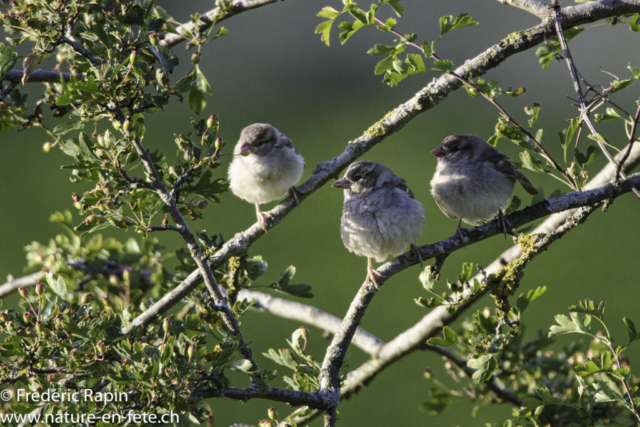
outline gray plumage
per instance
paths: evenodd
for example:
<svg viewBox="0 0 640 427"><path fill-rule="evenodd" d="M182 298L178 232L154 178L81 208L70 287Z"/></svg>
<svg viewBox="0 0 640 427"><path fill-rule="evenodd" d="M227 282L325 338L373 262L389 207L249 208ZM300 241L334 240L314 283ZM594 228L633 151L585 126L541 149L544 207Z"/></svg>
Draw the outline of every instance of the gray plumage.
<svg viewBox="0 0 640 427"><path fill-rule="evenodd" d="M271 125L258 123L246 127L242 130L239 140L234 149L234 158L230 165L228 172L230 188L234 195L248 202L255 204L259 221L266 231L264 217L260 210L258 205L282 198L299 181L305 166L304 160L291 140Z"/></svg>
<svg viewBox="0 0 640 427"><path fill-rule="evenodd" d="M519 182L531 195L538 193L529 180L516 167L510 159L491 145L474 135L453 135L444 139L441 146L430 152L438 157L438 164L431 182L431 192L440 209L450 218L464 221L472 225L491 220L507 207L513 195L515 181Z"/></svg>
<svg viewBox="0 0 640 427"><path fill-rule="evenodd" d="M345 189L343 211L341 222L341 236L346 249L358 255L373 258L380 263L390 255L400 255L408 244L415 244L420 237L425 226L425 212L421 203L414 199L413 194L406 184L405 180L397 176L387 167L377 162L361 161L350 165L343 178L335 182L334 187Z"/></svg>

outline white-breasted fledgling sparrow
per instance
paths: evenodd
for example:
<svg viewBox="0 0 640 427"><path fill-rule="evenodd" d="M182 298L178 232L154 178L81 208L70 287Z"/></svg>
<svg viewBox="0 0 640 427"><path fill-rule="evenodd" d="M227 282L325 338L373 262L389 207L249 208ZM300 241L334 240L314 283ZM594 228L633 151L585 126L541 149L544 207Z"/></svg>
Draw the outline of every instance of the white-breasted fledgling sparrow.
<svg viewBox="0 0 640 427"><path fill-rule="evenodd" d="M462 220L472 225L491 220L497 213L506 236L509 225L502 211L507 207L513 195L515 181L519 182L527 192L534 195L538 193L526 176L521 173L509 158L477 136L471 135L453 135L445 138L439 147L430 152L438 158L436 171L431 181L431 192L438 206L449 218L458 220L456 235L463 239Z"/></svg>
<svg viewBox="0 0 640 427"><path fill-rule="evenodd" d="M419 250L415 245L421 235L426 223L424 207L415 198L403 179L397 176L387 167L381 164L369 161L362 161L351 164L344 176L332 185L344 190L344 202L341 223L341 238L346 248L351 252L368 258L367 278L378 288L375 276L378 272L372 267L371 258L375 258L377 262L382 262L390 255L398 256L409 243L421 261Z"/></svg>
<svg viewBox="0 0 640 427"><path fill-rule="evenodd" d="M289 191L298 202L294 186L299 180L303 172L305 165L304 159L298 152L292 141L270 124L255 123L246 127L241 132L239 140L234 149L234 158L230 165L228 172L231 192L240 198L255 205L258 222L266 232L265 214L260 211L259 204L267 203L283 197Z"/></svg>

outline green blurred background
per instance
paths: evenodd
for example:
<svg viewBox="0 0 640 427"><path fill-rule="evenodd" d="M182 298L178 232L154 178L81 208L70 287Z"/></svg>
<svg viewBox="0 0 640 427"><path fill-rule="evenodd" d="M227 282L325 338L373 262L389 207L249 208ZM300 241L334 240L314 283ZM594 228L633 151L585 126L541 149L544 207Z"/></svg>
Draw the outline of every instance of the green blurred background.
<svg viewBox="0 0 640 427"><path fill-rule="evenodd" d="M432 75L415 76L390 89L372 71L378 59L364 54L374 43L392 43L392 37L369 28L358 33L344 46L340 46L335 26L330 49L313 32L320 19L314 15L325 5L341 8L340 0L291 0L247 12L223 23L231 30L227 36L205 47L201 65L214 91L202 116L217 114L221 122L221 134L230 148L245 125L268 121L292 138L307 161L306 180L317 163L341 154L346 143L431 81ZM555 244L528 267L520 291L546 285L547 293L529 308L524 318L530 338L540 329L547 331L554 317L580 298L606 299L614 335L624 339L623 315L640 322L638 278L631 275L637 269L638 201L628 194L617 200L607 214L595 213L586 224ZM297 267L295 282L312 284L315 299L307 301L341 318L364 278L366 261L346 251L338 237L343 193L325 185L250 249L252 254L262 254L270 264L262 284L272 283L289 264ZM55 210L73 210L70 194L83 190L69 181L69 171L59 167L71 161L57 149L47 155L41 150L47 136L38 130L3 133L0 148L0 277L23 275L25 245L35 240L45 242L62 230L47 220ZM443 216L429 194L429 183L436 161L429 153L446 135L471 132L487 139L493 132L497 111L487 102L457 90L437 108L421 115L363 158L384 163L405 179L427 211L427 226L419 243L426 244L451 236L456 223ZM483 407L475 419L470 419L470 402L456 402L435 420L419 410L432 384L421 375L429 365L442 374L440 357L419 351L384 371L369 386L340 406L341 424L375 426L428 424L442 426L470 426L503 421L512 412L509 405ZM481 25L451 32L439 46L439 55L459 64L488 48L513 31L536 25L538 20L527 13L491 0L405 0L406 14L396 27L402 32L417 32L420 40L437 38L439 16L469 12ZM545 128L543 143L556 158L561 158L558 134L575 111L567 97L575 94L564 62L555 62L543 72L533 49L513 57L486 77L497 79L503 88L525 86L528 92L516 99L500 99L509 112L525 123L523 107L537 101L543 105L538 126ZM623 78L629 75L626 65L640 66L638 36L625 25L614 27L603 25L585 32L570 44L580 72L591 82L606 85L612 79L601 72L599 66ZM368 310L361 326L386 341L418 321L427 312L412 301L424 293L418 280L419 268L412 268L387 282ZM263 368L278 369L260 354L271 347L280 348L300 324L251 311L243 320L243 330ZM195 227L230 238L256 221L253 207L225 193L222 205L210 205ZM166 112L147 117L146 147L164 149L171 159L175 151L173 132L187 132L192 113L185 104L173 103ZM256 400L244 404L219 399L211 402L217 427L239 422L256 425L266 414L269 402ZM455 277L464 261L487 265L511 244L511 240L495 237L449 256L442 277ZM211 1L160 2L177 20L188 21L190 12L210 10ZM318 329L311 328L310 351L321 360L328 342ZM620 147L626 142L619 124L599 124L608 139ZM631 111L640 86L636 85L615 96L615 101ZM556 181L528 171L529 178L549 194L560 185ZM348 365L354 369L368 358L352 345L348 355ZM640 373L640 347L629 350L632 370ZM176 249L182 242L166 233L158 236L168 248ZM516 146L503 139L498 148L517 158ZM591 166L592 175L604 164L602 155ZM174 49L187 63L189 55L181 45ZM35 100L40 90L35 84L27 88ZM531 198L519 188L517 193L527 205ZM276 405L282 414L289 413L286 405ZM493 304L487 297L477 307ZM571 337L559 339L558 345L566 344ZM4 306L17 300L10 296ZM279 378L273 384L284 386Z"/></svg>

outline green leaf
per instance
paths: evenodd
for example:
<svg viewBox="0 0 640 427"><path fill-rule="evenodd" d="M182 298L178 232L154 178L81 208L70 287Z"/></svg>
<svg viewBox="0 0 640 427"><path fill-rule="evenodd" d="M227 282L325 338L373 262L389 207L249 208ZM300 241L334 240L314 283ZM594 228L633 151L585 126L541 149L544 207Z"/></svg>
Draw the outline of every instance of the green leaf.
<svg viewBox="0 0 640 427"><path fill-rule="evenodd" d="M579 315L579 313L571 312L570 317L562 314L555 316L555 320L559 324L551 326L548 336L549 338L560 335L571 333L576 333L588 335L595 338L595 337L590 331L588 327L589 322L588 318Z"/></svg>
<svg viewBox="0 0 640 427"><path fill-rule="evenodd" d="M389 46L377 44L378 45L375 45L367 51L367 54L375 56L388 55L395 53L397 49L395 46Z"/></svg>
<svg viewBox="0 0 640 427"><path fill-rule="evenodd" d="M250 372L251 367L252 369L252 362L246 359L241 359L235 361L228 365L231 370L247 373Z"/></svg>
<svg viewBox="0 0 640 427"><path fill-rule="evenodd" d="M479 23L473 19L470 15L464 13L459 15L454 19L452 15L444 16L440 18L440 35L443 36L452 30L465 27L478 25Z"/></svg>
<svg viewBox="0 0 640 427"><path fill-rule="evenodd" d="M422 48L424 52L424 56L427 57L431 57L431 56L433 53L432 47L428 41L424 41L422 45Z"/></svg>
<svg viewBox="0 0 640 427"><path fill-rule="evenodd" d="M447 346L457 344L459 343L459 339L457 334L448 326L444 326L443 331L443 338L434 337L428 340L429 345L442 346Z"/></svg>
<svg viewBox="0 0 640 427"><path fill-rule="evenodd" d="M2 43L0 43L0 82L5 78L6 73L12 69L16 63L18 59L18 54L11 46L6 46Z"/></svg>
<svg viewBox="0 0 640 427"><path fill-rule="evenodd" d="M378 75L386 72L392 69L394 60L394 56L389 56L381 61L377 64L374 70L374 74Z"/></svg>
<svg viewBox="0 0 640 427"><path fill-rule="evenodd" d="M595 136L591 134L587 136L591 139L599 142L610 148L614 149L614 150L619 152L620 150L616 147L611 144L605 137L598 133Z"/></svg>
<svg viewBox="0 0 640 427"><path fill-rule="evenodd" d="M581 167L585 167L594 161L600 151L596 149L595 145L591 144L587 149L586 155L582 154L577 148L575 151L575 155L576 161Z"/></svg>
<svg viewBox="0 0 640 427"><path fill-rule="evenodd" d="M436 416L443 412L448 406L452 403L453 399L451 394L444 390L439 388L432 388L430 391L430 396L428 401L421 405L421 410L422 410L432 416Z"/></svg>
<svg viewBox="0 0 640 427"><path fill-rule="evenodd" d="M399 17L402 17L405 7L399 3L403 0L383 0L379 3L382 4L388 4Z"/></svg>
<svg viewBox="0 0 640 427"><path fill-rule="evenodd" d="M610 107L606 109L606 114L595 114L594 117L595 122L598 123L621 118L617 111Z"/></svg>
<svg viewBox="0 0 640 427"><path fill-rule="evenodd" d="M604 321L604 314L606 302L602 301L596 306L593 300L585 299L584 301L580 301L578 306L573 306L569 307L569 311L573 313L581 313L589 315L597 318Z"/></svg>
<svg viewBox="0 0 640 427"><path fill-rule="evenodd" d="M595 402L601 403L602 402L624 402L624 398L619 388L613 380L606 376L603 376L595 385L597 391L594 398Z"/></svg>
<svg viewBox="0 0 640 427"><path fill-rule="evenodd" d="M436 68L442 72L453 71L455 68L453 61L446 59L444 60L438 60L433 63Z"/></svg>
<svg viewBox="0 0 640 427"><path fill-rule="evenodd" d="M211 170L207 170L202 176L198 182L194 187L189 188L189 191L200 195L219 204L221 200L216 196L223 193L228 190L228 181L222 178L214 178Z"/></svg>
<svg viewBox="0 0 640 427"><path fill-rule="evenodd" d="M535 103L534 102L533 107L526 106L525 109L525 113L531 117L531 118L528 122L529 126L532 127L538 119L539 112L541 108L540 104L539 103Z"/></svg>
<svg viewBox="0 0 640 427"><path fill-rule="evenodd" d="M292 295L302 298L313 298L315 294L311 293L312 287L306 284L295 284L280 288L275 288L276 290Z"/></svg>
<svg viewBox="0 0 640 427"><path fill-rule="evenodd" d="M628 22L631 31L636 32L640 32L640 14L634 14Z"/></svg>
<svg viewBox="0 0 640 427"><path fill-rule="evenodd" d="M431 291L435 285L436 281L433 277L433 271L434 267L429 265L424 268L424 270L419 274L419 279L423 286L427 291Z"/></svg>
<svg viewBox="0 0 640 427"><path fill-rule="evenodd" d="M518 416L522 417L526 416L534 411L539 407L544 406L544 402L540 400L533 398L525 398L522 403L523 408L518 412Z"/></svg>
<svg viewBox="0 0 640 427"><path fill-rule="evenodd" d="M349 10L350 14L359 21L364 24L368 24L369 23L366 12L365 12L358 8L353 8Z"/></svg>
<svg viewBox="0 0 640 427"><path fill-rule="evenodd" d="M191 109L198 115L206 106L206 95L211 96L212 92L211 88L206 78L197 65L195 71L196 75L196 79L192 86L188 96L188 103Z"/></svg>
<svg viewBox="0 0 640 427"><path fill-rule="evenodd" d="M547 168L544 165L544 163L534 158L530 151L524 151L519 153L519 156L522 161L522 166L526 169L536 172L546 172Z"/></svg>
<svg viewBox="0 0 640 427"><path fill-rule="evenodd" d="M349 22L341 22L338 27L344 31L338 35L340 39L342 44L346 43L357 31L365 26L361 21L357 20L353 23Z"/></svg>
<svg viewBox="0 0 640 427"><path fill-rule="evenodd" d="M331 7L327 6L322 9L317 15L319 17L323 18L334 19L341 15L343 13Z"/></svg>
<svg viewBox="0 0 640 427"><path fill-rule="evenodd" d="M526 310L530 303L542 295L546 292L546 285L529 291L525 295L524 293L519 296L516 303L516 306L520 314L521 314Z"/></svg>
<svg viewBox="0 0 640 427"><path fill-rule="evenodd" d="M559 134L563 145L564 153L564 161L567 162L567 154L569 146L570 146L574 136L580 126L580 120L577 118L575 118L570 121L570 125L566 130Z"/></svg>
<svg viewBox="0 0 640 427"><path fill-rule="evenodd" d="M497 361L493 358L491 354L485 354L476 358L475 357L471 359L467 362L467 366L471 368L476 370L472 377L475 381L480 383L488 381L492 376L493 373L498 369L498 365Z"/></svg>
<svg viewBox="0 0 640 427"><path fill-rule="evenodd" d="M291 265L290 265L280 276L277 282L282 287L287 287L294 276L296 272L296 270L295 266Z"/></svg>
<svg viewBox="0 0 640 427"><path fill-rule="evenodd" d="M63 300L67 301L67 290L66 285L63 278L61 277L54 279L53 273L47 273L46 277L47 283L50 289Z"/></svg>
<svg viewBox="0 0 640 427"><path fill-rule="evenodd" d="M577 375L584 378L584 377L598 373L611 373L612 363L612 358L611 353L607 351L608 352L603 353L600 360L590 358L584 365L575 367Z"/></svg>
<svg viewBox="0 0 640 427"><path fill-rule="evenodd" d="M521 95L526 92L526 88L522 87L520 87L515 90L509 90L502 92L504 93L511 96L512 97L517 97ZM527 108L526 106L525 109Z"/></svg>
<svg viewBox="0 0 640 427"><path fill-rule="evenodd" d="M627 329L629 337L629 341L627 345L627 346L633 342L638 338L638 334L635 326L633 322L629 319L625 317L624 316L623 321Z"/></svg>
<svg viewBox="0 0 640 427"><path fill-rule="evenodd" d="M59 135L63 135L69 132L74 130L78 130L83 128L85 123L80 120L82 119L72 119L63 122L59 124L54 127L53 132Z"/></svg>

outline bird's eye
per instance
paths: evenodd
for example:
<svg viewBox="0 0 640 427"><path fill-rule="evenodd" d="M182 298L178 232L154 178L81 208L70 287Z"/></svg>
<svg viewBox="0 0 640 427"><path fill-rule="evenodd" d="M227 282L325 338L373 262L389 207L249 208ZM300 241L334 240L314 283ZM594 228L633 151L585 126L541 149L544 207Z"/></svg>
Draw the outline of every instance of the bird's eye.
<svg viewBox="0 0 640 427"><path fill-rule="evenodd" d="M355 181L359 181L362 177L361 175L357 174L358 175L353 176L352 180Z"/></svg>
<svg viewBox="0 0 640 427"><path fill-rule="evenodd" d="M459 149L459 147L457 146L452 146L451 148L450 146L450 151L453 152L457 152Z"/></svg>

